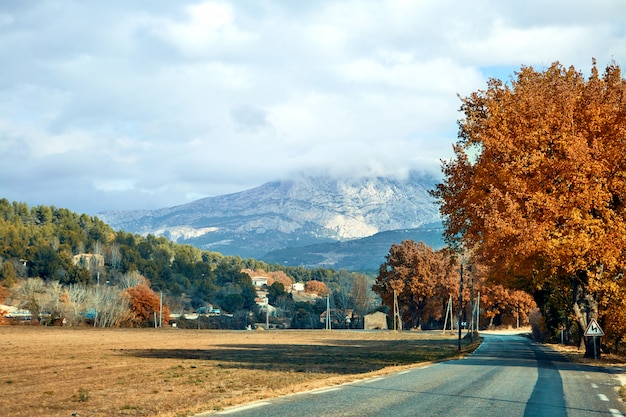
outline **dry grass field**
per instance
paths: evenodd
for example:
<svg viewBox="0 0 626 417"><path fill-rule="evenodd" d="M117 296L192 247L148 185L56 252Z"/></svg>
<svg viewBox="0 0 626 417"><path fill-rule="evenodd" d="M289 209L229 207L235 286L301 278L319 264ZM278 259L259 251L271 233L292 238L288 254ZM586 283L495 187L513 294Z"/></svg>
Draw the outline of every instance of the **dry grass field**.
<svg viewBox="0 0 626 417"><path fill-rule="evenodd" d="M430 332L302 331L291 330L261 331L221 331L166 329L105 329L26 326L2 326L0 332L0 416L73 416L188 416L252 401L359 379L457 355L457 342L453 333Z"/></svg>

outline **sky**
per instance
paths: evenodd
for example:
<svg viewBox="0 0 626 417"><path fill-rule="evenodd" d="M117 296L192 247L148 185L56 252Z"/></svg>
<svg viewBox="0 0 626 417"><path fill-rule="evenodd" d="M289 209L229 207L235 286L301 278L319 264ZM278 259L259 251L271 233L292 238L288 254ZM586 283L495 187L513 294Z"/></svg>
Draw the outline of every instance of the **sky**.
<svg viewBox="0 0 626 417"><path fill-rule="evenodd" d="M438 175L441 161L450 158L457 135L460 98L485 87L490 76L507 81L522 65L541 70L556 61L589 74L593 57L601 70L613 61L626 68L626 9L623 0L514 1L490 0L340 0L140 1L2 0L0 10L0 198L36 205L50 205L92 215L107 210L155 209L183 204L205 197L233 193L297 175L368 176L405 176L411 170Z"/></svg>

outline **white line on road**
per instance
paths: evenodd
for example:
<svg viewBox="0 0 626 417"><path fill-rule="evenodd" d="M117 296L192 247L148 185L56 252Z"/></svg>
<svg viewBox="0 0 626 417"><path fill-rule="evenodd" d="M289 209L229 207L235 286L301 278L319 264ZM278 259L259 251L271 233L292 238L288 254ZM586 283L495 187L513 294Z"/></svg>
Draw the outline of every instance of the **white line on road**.
<svg viewBox="0 0 626 417"><path fill-rule="evenodd" d="M410 372L411 371L406 370L408 371L403 371L398 373L398 375L406 374Z"/></svg>
<svg viewBox="0 0 626 417"><path fill-rule="evenodd" d="M377 377L379 378L374 378L367 380L363 381L363 383L370 383L382 380L385 378L381 377Z"/></svg>
<svg viewBox="0 0 626 417"><path fill-rule="evenodd" d="M334 391L340 390L340 388L338 387L333 387L331 388L327 388L314 391L310 392L310 394L315 395L322 394Z"/></svg>
<svg viewBox="0 0 626 417"><path fill-rule="evenodd" d="M603 401L608 402L609 400L607 396L603 394L598 394L599 398Z"/></svg>
<svg viewBox="0 0 626 417"><path fill-rule="evenodd" d="M237 407L217 413L217 414L221 415L234 413L246 410L252 409L270 404L270 402L257 402L259 403L254 403L249 405L245 405L240 407Z"/></svg>
<svg viewBox="0 0 626 417"><path fill-rule="evenodd" d="M598 389L599 388L597 384L593 383L591 383L591 387L595 389Z"/></svg>
<svg viewBox="0 0 626 417"><path fill-rule="evenodd" d="M624 417L622 413L618 410L614 409L609 409L610 414L614 417Z"/></svg>

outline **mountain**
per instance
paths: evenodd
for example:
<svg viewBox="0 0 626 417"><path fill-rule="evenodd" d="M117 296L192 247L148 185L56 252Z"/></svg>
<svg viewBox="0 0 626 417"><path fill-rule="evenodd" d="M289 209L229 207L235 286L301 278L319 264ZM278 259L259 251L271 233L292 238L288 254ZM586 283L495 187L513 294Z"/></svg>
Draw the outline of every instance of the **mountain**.
<svg viewBox="0 0 626 417"><path fill-rule="evenodd" d="M369 243L383 239L386 246L383 257L393 242L386 244L394 235L383 232L416 230L415 235L422 226L440 222L438 208L429 194L437 182L434 178L412 173L405 180L383 177L352 179L334 179L327 177L300 177L287 181L270 182L255 188L237 193L201 199L184 205L155 210L125 211L110 211L99 213L98 217L110 224L113 228L141 234L163 235L176 242L191 244L200 248L245 258L277 259L289 253L287 263L310 264L293 259L292 249L322 244L335 244L334 251L351 246L348 241L372 238ZM319 247L308 248L319 252Z"/></svg>
<svg viewBox="0 0 626 417"><path fill-rule="evenodd" d="M383 262L392 244L401 242L405 240L421 241L437 250L444 246L443 237L443 225L440 221L413 229L405 229L382 232L369 237L341 242L314 244L302 247L292 247L271 251L263 256L262 260L271 264L277 263L282 265L310 267L324 267L336 269L356 270L365 272L376 271Z"/></svg>

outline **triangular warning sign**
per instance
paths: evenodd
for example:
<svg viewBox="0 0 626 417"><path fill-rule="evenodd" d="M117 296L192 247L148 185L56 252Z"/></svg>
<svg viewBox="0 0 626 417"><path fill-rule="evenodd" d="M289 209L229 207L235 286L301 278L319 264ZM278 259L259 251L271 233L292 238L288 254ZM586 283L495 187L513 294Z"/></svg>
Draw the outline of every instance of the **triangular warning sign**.
<svg viewBox="0 0 626 417"><path fill-rule="evenodd" d="M604 333L602 329L597 322L596 319L591 319L584 334L586 336L604 336Z"/></svg>

